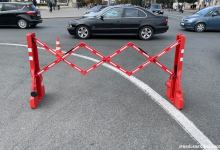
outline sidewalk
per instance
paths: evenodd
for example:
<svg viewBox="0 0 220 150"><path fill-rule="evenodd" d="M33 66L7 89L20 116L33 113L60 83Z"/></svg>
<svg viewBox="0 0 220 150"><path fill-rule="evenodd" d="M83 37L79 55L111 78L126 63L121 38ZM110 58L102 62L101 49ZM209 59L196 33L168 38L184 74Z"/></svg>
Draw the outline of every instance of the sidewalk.
<svg viewBox="0 0 220 150"><path fill-rule="evenodd" d="M41 16L43 19L56 18L81 18L83 16L84 12L88 10L88 8L86 7L81 8L77 9L79 8L74 8L67 6L61 6L61 9L59 10L57 10L57 8L51 12L49 12L49 8L46 6L40 6L39 8L37 7L41 12ZM194 13L198 11L198 10L197 10L188 9L184 10L184 12Z"/></svg>
<svg viewBox="0 0 220 150"><path fill-rule="evenodd" d="M184 12L193 13L198 12L196 11L200 11L197 9L193 9L195 10L189 9L185 9ZM175 12L179 12L178 9L177 11L173 11ZM164 9L167 11L168 11L168 9Z"/></svg>
<svg viewBox="0 0 220 150"><path fill-rule="evenodd" d="M59 11L57 8L51 12L50 12L48 7L46 6L41 6L38 8L37 6L37 9L39 9L41 13L41 17L44 19L55 18L81 18L86 10L88 10L88 8L74 8L67 6L61 6Z"/></svg>
<svg viewBox="0 0 220 150"><path fill-rule="evenodd" d="M197 9L193 9L195 10L189 9L185 9L184 12L194 13L200 10Z"/></svg>

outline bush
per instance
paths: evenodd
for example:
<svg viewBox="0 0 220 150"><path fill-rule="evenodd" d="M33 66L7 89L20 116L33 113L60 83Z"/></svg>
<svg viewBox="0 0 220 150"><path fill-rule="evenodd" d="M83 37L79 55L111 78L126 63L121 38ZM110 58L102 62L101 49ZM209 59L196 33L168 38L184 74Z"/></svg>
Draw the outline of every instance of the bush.
<svg viewBox="0 0 220 150"><path fill-rule="evenodd" d="M47 6L47 4L45 3L37 3L37 6Z"/></svg>

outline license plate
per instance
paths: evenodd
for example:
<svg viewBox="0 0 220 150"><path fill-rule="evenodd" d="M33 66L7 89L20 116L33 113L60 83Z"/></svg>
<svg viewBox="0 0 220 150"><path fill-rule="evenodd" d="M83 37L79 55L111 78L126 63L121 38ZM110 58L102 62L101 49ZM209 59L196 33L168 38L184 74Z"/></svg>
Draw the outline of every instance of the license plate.
<svg viewBox="0 0 220 150"><path fill-rule="evenodd" d="M181 25L184 25L184 23L181 23Z"/></svg>
<svg viewBox="0 0 220 150"><path fill-rule="evenodd" d="M37 16L40 16L40 14L37 14Z"/></svg>

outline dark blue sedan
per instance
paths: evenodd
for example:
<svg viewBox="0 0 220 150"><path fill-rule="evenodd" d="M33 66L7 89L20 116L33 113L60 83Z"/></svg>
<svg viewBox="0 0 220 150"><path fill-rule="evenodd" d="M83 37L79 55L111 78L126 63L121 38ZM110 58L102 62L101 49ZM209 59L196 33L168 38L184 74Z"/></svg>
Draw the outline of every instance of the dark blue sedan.
<svg viewBox="0 0 220 150"><path fill-rule="evenodd" d="M208 7L197 12L196 13L189 16L184 17L181 21L180 24L181 27L186 29L189 30L195 30L197 32L202 32L206 30L220 30L220 6L211 6L213 7Z"/></svg>

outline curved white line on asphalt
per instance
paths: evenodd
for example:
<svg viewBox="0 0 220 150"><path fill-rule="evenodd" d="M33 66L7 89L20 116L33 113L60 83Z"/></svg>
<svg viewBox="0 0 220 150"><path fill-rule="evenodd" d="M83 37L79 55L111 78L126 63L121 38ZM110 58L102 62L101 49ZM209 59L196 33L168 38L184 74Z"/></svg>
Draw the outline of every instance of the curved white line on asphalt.
<svg viewBox="0 0 220 150"><path fill-rule="evenodd" d="M200 145L206 150L218 150L218 149L192 122L188 118L165 99L155 91L146 84L141 81L135 77L133 76L129 76L123 73L117 69L105 63L102 65L118 73L122 76L130 81L143 91L149 96L169 114L185 131L194 139L199 142ZM96 62L100 61L89 57L77 54L72 54L72 55L89 60ZM27 45L17 44L4 43L0 43L0 45L9 45L27 47ZM45 48L39 47L37 48L42 49L44 49Z"/></svg>

